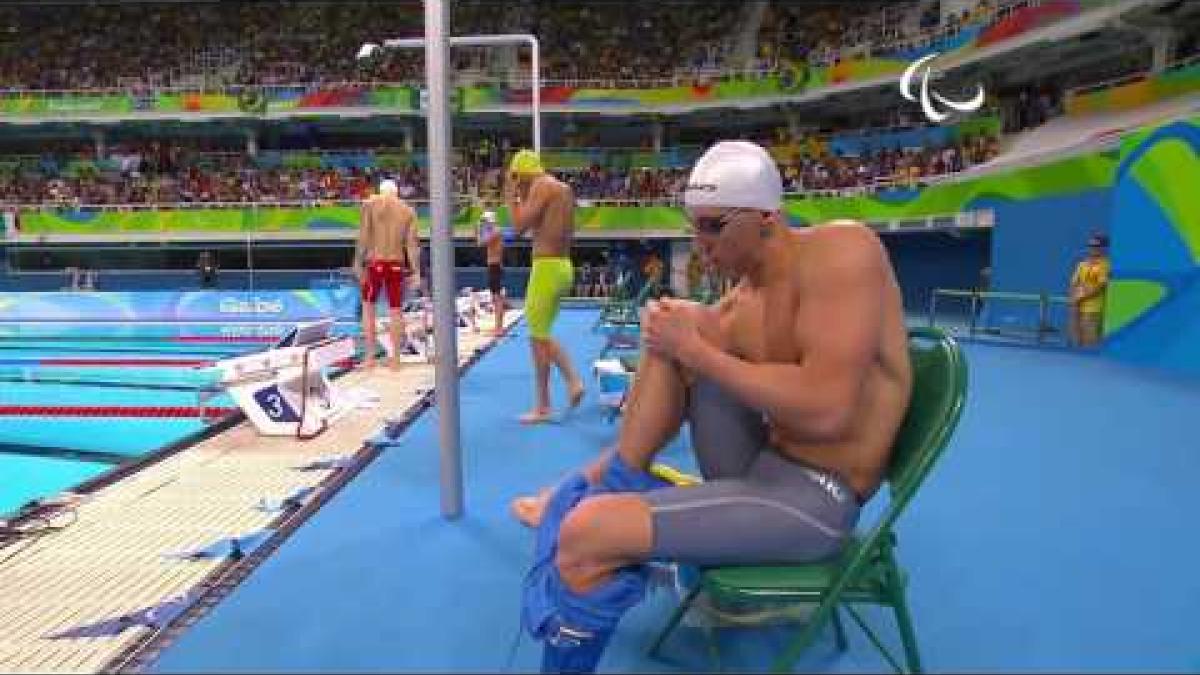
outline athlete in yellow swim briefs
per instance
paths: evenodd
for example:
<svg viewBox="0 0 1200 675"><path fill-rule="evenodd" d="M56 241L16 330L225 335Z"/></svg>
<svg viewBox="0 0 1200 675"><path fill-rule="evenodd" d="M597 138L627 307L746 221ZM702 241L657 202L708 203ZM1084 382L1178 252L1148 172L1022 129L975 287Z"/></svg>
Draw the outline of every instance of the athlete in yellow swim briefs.
<svg viewBox="0 0 1200 675"><path fill-rule="evenodd" d="M509 178L505 187L505 199L517 234L530 232L533 239L532 270L526 289L525 312L530 331L531 347L535 369L535 404L532 410L521 416L520 421L529 424L543 423L552 419L549 391L550 365L557 365L568 385L570 407L578 406L584 394L584 386L568 355L551 335L552 327L559 310L560 300L573 285L574 271L569 255L573 237L575 199L570 186L545 173L536 154L528 150L522 150L513 157L509 169Z"/></svg>

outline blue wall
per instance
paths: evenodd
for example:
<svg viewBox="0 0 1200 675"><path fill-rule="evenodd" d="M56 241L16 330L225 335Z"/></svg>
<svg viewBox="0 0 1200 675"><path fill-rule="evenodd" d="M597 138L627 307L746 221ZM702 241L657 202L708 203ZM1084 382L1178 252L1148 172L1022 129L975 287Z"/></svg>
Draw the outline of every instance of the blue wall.
<svg viewBox="0 0 1200 675"><path fill-rule="evenodd" d="M980 200L970 208L993 208L996 219L992 239L993 278L990 290L1060 296L1067 295L1071 276L1075 266L1085 253L1087 239L1094 232L1108 232L1112 194L1107 188L1067 195L1020 201ZM990 325L1032 328L1037 326L1038 305L998 301L984 307L984 321ZM1066 313L1064 305L1051 305L1050 323L1065 331Z"/></svg>
<svg viewBox="0 0 1200 675"><path fill-rule="evenodd" d="M884 234L882 239L887 249L903 293L906 312L922 314L927 312L932 290L938 288L970 289L976 287L979 282L981 270L990 263L991 234L987 230L954 234L939 232L924 233Z"/></svg>
<svg viewBox="0 0 1200 675"><path fill-rule="evenodd" d="M976 204L971 208L988 207L996 211L996 222L992 239L993 275L993 289L1018 292L1066 294L1074 267L1084 254L1088 238L1093 232L1108 232L1110 204L1110 191L1106 189L1055 197L1016 202L996 202Z"/></svg>

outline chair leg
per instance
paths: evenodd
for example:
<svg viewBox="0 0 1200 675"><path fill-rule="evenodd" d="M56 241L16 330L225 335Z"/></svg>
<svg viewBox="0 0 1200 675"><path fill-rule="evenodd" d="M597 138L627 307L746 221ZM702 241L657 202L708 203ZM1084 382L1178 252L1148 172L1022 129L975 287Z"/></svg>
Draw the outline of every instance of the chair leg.
<svg viewBox="0 0 1200 675"><path fill-rule="evenodd" d="M788 672L803 651L809 647L815 640L819 631L830 618L837 606L837 600L826 595L797 638L790 643L772 665L772 672Z"/></svg>
<svg viewBox="0 0 1200 675"><path fill-rule="evenodd" d="M720 651L719 642L719 635L716 627L709 625L705 625L702 630L704 631L706 643L710 660L714 665L716 672L723 672L723 663Z"/></svg>
<svg viewBox="0 0 1200 675"><path fill-rule="evenodd" d="M702 588L702 584L697 583L689 592L673 613L668 623L659 634L654 642L649 649L648 652L651 657L657 657L660 648L665 640L678 624Z"/></svg>
<svg viewBox="0 0 1200 675"><path fill-rule="evenodd" d="M841 653L847 651L847 641L844 627L840 616L840 612L836 604L832 613L832 619L835 631L836 646Z"/></svg>
<svg viewBox="0 0 1200 675"><path fill-rule="evenodd" d="M909 673L922 673L922 669L915 632L912 622L903 588L893 590L893 605L904 650L907 668Z"/></svg>

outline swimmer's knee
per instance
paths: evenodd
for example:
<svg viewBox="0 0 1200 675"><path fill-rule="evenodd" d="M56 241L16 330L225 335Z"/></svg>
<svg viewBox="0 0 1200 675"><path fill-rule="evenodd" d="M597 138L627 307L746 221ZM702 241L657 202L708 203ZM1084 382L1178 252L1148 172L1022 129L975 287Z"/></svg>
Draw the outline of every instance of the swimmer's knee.
<svg viewBox="0 0 1200 675"><path fill-rule="evenodd" d="M562 573L579 572L595 563L595 556L588 553L596 548L595 540L603 514L595 499L585 499L572 509L560 525L556 563Z"/></svg>
<svg viewBox="0 0 1200 675"><path fill-rule="evenodd" d="M615 496L603 495L584 499L570 511L560 526L555 564L565 579L588 577L605 572L612 568L619 552L614 549L615 542L622 538L622 534L612 532L611 528L620 526L613 518L615 504L611 503ZM629 496L622 495L617 499L625 499Z"/></svg>
<svg viewBox="0 0 1200 675"><path fill-rule="evenodd" d="M684 366L677 360L657 353L649 349L643 349L638 362L637 370L639 374L645 375L648 371L655 370L661 372L665 370L677 376L685 386L691 386L691 382L695 379L694 372Z"/></svg>

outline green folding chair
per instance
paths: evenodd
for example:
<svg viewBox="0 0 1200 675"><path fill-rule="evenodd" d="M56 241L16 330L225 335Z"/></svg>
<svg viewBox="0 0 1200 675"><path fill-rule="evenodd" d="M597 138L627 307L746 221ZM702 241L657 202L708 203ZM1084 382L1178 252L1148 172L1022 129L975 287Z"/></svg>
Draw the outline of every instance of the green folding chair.
<svg viewBox="0 0 1200 675"><path fill-rule="evenodd" d="M852 605L870 604L888 607L894 611L909 672L921 672L919 652L905 594L906 576L895 557L897 538L892 528L946 447L962 414L967 388L967 369L960 347L951 337L936 329L918 328L909 330L909 345L914 374L913 393L906 417L894 443L886 480L890 490L890 504L873 528L853 537L837 558L819 563L784 566L733 566L701 569L699 582L690 591L649 650L654 655L702 590L712 603L716 605L810 603L817 605L810 618L774 661L773 671L789 671L802 652L814 642L820 630L832 621L839 650L846 650L846 638L839 611L842 606L896 671L905 671ZM714 634L709 633L710 653L720 660Z"/></svg>

